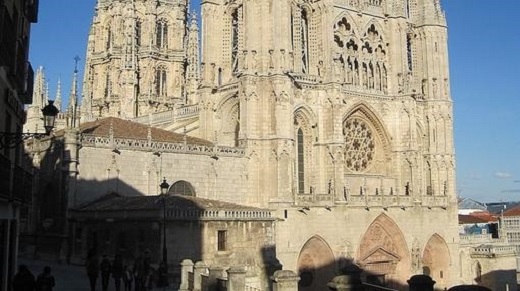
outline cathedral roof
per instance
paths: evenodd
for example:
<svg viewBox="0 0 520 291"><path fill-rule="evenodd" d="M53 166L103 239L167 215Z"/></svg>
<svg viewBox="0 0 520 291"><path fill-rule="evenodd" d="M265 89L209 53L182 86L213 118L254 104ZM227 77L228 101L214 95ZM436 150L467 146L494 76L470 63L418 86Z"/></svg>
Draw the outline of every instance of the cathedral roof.
<svg viewBox="0 0 520 291"><path fill-rule="evenodd" d="M184 135L153 127L147 126L147 125L131 121L113 117L106 117L108 118L99 119L95 121L84 123L80 125L80 131L82 134L107 137L112 135L116 138L122 138L146 140L150 136L151 140L164 142L183 143L184 141ZM207 146L214 146L211 142L203 139L187 136L185 137L188 144L202 145Z"/></svg>
<svg viewBox="0 0 520 291"><path fill-rule="evenodd" d="M75 211L84 212L115 211L151 210L162 209L162 197L157 195L151 196L124 196L117 193L109 193L94 201L76 208ZM269 211L265 209L241 205L224 201L214 200L190 196L174 194L176 195L170 195L165 198L168 210L199 211L214 211L218 210L233 211L237 210L244 211Z"/></svg>

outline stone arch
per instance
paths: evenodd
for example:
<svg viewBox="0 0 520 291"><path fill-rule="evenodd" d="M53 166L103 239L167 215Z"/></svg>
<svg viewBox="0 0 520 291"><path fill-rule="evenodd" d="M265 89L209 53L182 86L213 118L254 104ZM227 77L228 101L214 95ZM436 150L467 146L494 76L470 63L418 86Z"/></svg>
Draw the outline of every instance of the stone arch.
<svg viewBox="0 0 520 291"><path fill-rule="evenodd" d="M214 106L213 109L216 113L217 116L220 121L220 124L218 136L218 142L220 145L233 146L238 146L238 142L240 118L240 105L237 93L221 99L219 103Z"/></svg>
<svg viewBox="0 0 520 291"><path fill-rule="evenodd" d="M373 276L377 280L385 282L387 286L392 287L392 282L403 284L410 277L411 260L406 241L402 232L398 225L389 217L383 213L378 216L370 225L367 229L360 242L360 246L357 255L357 261L362 269L366 271L369 276Z"/></svg>
<svg viewBox="0 0 520 291"><path fill-rule="evenodd" d="M352 31L354 35L359 36L360 29L357 23L352 16L348 11L344 11L335 18L333 24L334 22L334 28L336 28L337 24L341 22L344 17L347 21L352 27Z"/></svg>
<svg viewBox="0 0 520 291"><path fill-rule="evenodd" d="M295 189L297 189L297 193L303 194L313 192L313 173L314 159L315 155L314 154L313 143L315 135L315 122L310 110L303 105L294 111L294 132L293 134L295 142L295 181Z"/></svg>
<svg viewBox="0 0 520 291"><path fill-rule="evenodd" d="M346 112L342 120L345 143L345 163L346 171L354 173L371 173L384 175L388 175L391 171L391 154L390 139L383 124L373 110L364 103L359 103ZM355 141L361 144L353 149Z"/></svg>
<svg viewBox="0 0 520 291"><path fill-rule="evenodd" d="M195 197L196 193L195 189L192 185L192 184L184 180L178 180L171 185L168 191L169 194L177 195L190 196Z"/></svg>
<svg viewBox="0 0 520 291"><path fill-rule="evenodd" d="M300 277L299 286L299 291L323 290L327 289L327 283L335 276L335 262L334 255L330 247L326 241L318 235L315 235L308 240L307 240L301 249L298 259L298 273Z"/></svg>
<svg viewBox="0 0 520 291"><path fill-rule="evenodd" d="M448 278L450 275L448 271L451 263L450 255L448 247L444 239L438 234L433 234L428 241L424 249L422 259L423 268L428 268L431 274L428 274L433 280L437 282L437 286L442 287L440 288L446 287L446 282L450 282Z"/></svg>

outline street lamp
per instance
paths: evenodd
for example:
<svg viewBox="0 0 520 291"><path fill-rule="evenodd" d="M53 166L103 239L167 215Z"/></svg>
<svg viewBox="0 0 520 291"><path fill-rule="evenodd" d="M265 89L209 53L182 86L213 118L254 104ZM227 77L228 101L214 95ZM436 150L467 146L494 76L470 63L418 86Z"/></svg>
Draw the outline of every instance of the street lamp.
<svg viewBox="0 0 520 291"><path fill-rule="evenodd" d="M165 177L160 185L161 194L159 195L163 206L163 246L162 261L159 267L159 279L157 283L157 287L163 287L163 289L168 286L168 282L167 275L168 271L167 258L167 251L166 228L166 200L170 185L167 183Z"/></svg>
<svg viewBox="0 0 520 291"><path fill-rule="evenodd" d="M164 178L162 183L159 185L161 190L161 199L163 206L163 251L162 258L164 263L166 264L167 262L167 256L166 235L166 200L169 188L170 185L167 183L165 178Z"/></svg>
<svg viewBox="0 0 520 291"><path fill-rule="evenodd" d="M55 125L55 120L59 110L53 105L54 101L53 100L49 100L47 105L42 109L45 133L30 133L8 132L0 132L0 149L7 148L13 148L17 146L25 140L30 138L34 138L39 139L50 135Z"/></svg>

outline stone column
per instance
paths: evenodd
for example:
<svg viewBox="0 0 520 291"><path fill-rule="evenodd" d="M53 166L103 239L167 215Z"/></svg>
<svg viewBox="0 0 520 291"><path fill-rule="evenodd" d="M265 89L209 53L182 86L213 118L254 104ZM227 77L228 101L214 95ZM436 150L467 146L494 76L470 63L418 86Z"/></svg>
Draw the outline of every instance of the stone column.
<svg viewBox="0 0 520 291"><path fill-rule="evenodd" d="M227 270L228 276L228 282L227 291L241 291L245 290L245 283L246 275L247 271L242 267L232 267Z"/></svg>
<svg viewBox="0 0 520 291"><path fill-rule="evenodd" d="M218 289L218 279L223 277L224 268L216 266L213 266L209 268L208 285L208 291L217 291Z"/></svg>
<svg viewBox="0 0 520 291"><path fill-rule="evenodd" d="M297 291L298 289L298 283L300 279L300 278L297 274L292 271L288 270L279 270L275 272L271 278L273 282L273 291Z"/></svg>
<svg viewBox="0 0 520 291"><path fill-rule="evenodd" d="M194 282L193 291L200 291L202 288L202 274L206 273L207 267L203 261L199 261L195 263L194 270Z"/></svg>
<svg viewBox="0 0 520 291"><path fill-rule="evenodd" d="M181 263L181 280L179 290L180 291L188 290L189 288L189 273L193 272L193 266L194 266L193 262L189 259L184 259Z"/></svg>
<svg viewBox="0 0 520 291"><path fill-rule="evenodd" d="M409 291L433 291L435 287L433 287L436 282L432 280L429 276L425 275L414 275L407 281L409 285Z"/></svg>

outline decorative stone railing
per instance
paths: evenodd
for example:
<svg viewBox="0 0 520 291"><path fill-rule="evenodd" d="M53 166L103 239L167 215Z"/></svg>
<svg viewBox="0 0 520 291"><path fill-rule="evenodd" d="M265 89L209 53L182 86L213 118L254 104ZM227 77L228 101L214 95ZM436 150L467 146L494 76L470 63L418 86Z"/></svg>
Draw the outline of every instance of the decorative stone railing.
<svg viewBox="0 0 520 291"><path fill-rule="evenodd" d="M241 148L217 146L214 147L201 145L195 145L182 143L164 142L139 139L134 139L116 138L93 136L84 134L82 137L82 146L89 146L93 147L119 149L156 151L174 153L185 153L206 155L213 156L222 156L243 157L245 153L245 150Z"/></svg>
<svg viewBox="0 0 520 291"><path fill-rule="evenodd" d="M468 235L462 234L460 235L459 236L460 240L460 244L462 245L479 244L490 243L493 241L492 234L484 234Z"/></svg>
<svg viewBox="0 0 520 291"><path fill-rule="evenodd" d="M198 116L200 110L198 105L188 105L190 106L185 106L171 110L150 114L152 115L146 115L134 118L133 121L143 124L148 124L150 123L155 124L159 124L169 122L173 122L184 119L191 118Z"/></svg>
<svg viewBox="0 0 520 291"><path fill-rule="evenodd" d="M515 253L517 247L513 246L501 246L487 245L483 245L475 248L471 255L482 255L501 254L510 254Z"/></svg>
<svg viewBox="0 0 520 291"><path fill-rule="evenodd" d="M296 201L298 205L308 206L312 205L313 206L331 206L333 203L333 195L329 194L304 193L300 193L296 194Z"/></svg>
<svg viewBox="0 0 520 291"><path fill-rule="evenodd" d="M260 209L256 210L167 210L166 217L173 220L193 219L202 220L268 220L272 220L276 219L272 215L272 213L268 210L263 210Z"/></svg>

